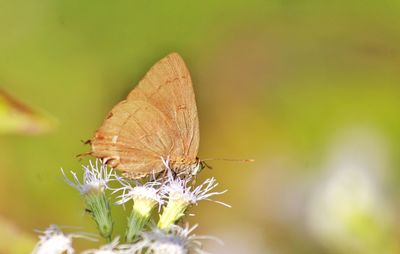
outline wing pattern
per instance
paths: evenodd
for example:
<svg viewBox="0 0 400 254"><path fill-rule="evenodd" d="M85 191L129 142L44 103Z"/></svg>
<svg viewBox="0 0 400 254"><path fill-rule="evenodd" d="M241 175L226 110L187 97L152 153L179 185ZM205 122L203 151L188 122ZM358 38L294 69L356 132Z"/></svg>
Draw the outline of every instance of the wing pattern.
<svg viewBox="0 0 400 254"><path fill-rule="evenodd" d="M199 125L194 93L189 72L182 58L176 53L172 53L161 60L153 66L139 83L130 93L126 99L115 106L96 133L92 141L92 155L99 158L116 160L116 168L125 172L134 179L165 169L159 157L183 158L196 159L199 143Z"/></svg>

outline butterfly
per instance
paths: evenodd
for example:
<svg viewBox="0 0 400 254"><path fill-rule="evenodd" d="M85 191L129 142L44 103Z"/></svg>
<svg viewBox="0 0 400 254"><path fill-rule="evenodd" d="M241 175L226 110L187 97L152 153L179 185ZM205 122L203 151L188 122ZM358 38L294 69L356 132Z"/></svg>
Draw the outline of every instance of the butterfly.
<svg viewBox="0 0 400 254"><path fill-rule="evenodd" d="M146 74L136 87L130 92L126 99L114 106L94 136L89 142L92 148L89 154L100 159L111 167L120 170L127 178L136 179L161 172L169 168L176 173L191 174L196 175L204 166L197 156L199 145L199 123L194 91L189 71L181 56L177 53L171 53L157 62Z"/></svg>

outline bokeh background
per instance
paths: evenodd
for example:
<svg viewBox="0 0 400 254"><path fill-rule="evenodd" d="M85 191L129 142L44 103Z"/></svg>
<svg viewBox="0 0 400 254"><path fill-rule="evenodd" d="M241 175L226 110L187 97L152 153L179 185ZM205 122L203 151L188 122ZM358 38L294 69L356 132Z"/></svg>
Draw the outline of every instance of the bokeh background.
<svg viewBox="0 0 400 254"><path fill-rule="evenodd" d="M10 115L23 114L20 120L35 127L18 129L16 124L1 124L0 149L0 253L29 253L38 238L32 230L45 228L50 224L82 226L85 231L96 232L77 192L63 182L59 168L79 170L82 163L75 156L90 149L80 141L90 138L112 106L124 98L154 62L174 50L183 56L191 72L196 92L201 128L201 142L200 157L253 158L255 163L210 162L214 169L203 171L199 179L215 175L220 183L219 190L230 190L219 199L232 205L231 209L206 201L190 210L197 215L189 220L192 224L199 223L197 234L215 235L225 242L224 246L205 242L205 249L215 253L382 253L399 254L400 137L400 1L299 1L281 0L259 1L132 1L0 0L0 86L30 108ZM115 210L118 230L122 230L125 218L122 210ZM10 105L3 99L2 121L8 123ZM80 249L91 245L77 240Z"/></svg>

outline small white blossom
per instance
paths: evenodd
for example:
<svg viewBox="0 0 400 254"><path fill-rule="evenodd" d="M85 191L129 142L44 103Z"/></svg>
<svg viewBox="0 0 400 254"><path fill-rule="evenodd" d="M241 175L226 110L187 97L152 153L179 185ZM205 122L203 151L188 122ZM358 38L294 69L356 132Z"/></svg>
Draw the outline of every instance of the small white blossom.
<svg viewBox="0 0 400 254"><path fill-rule="evenodd" d="M108 182L114 180L113 178L116 178L116 176L112 169L108 170L107 165L98 160L97 159L94 165L91 160L88 166L83 166L84 173L83 176L83 183L81 183L76 173L72 171L70 171L73 176L73 181L69 180L65 173L63 169L61 169L62 173L65 177L65 181L71 186L78 190L82 196L91 190L97 190L103 192L106 187Z"/></svg>
<svg viewBox="0 0 400 254"><path fill-rule="evenodd" d="M82 233L64 234L57 225L50 225L44 232L38 231L42 234L39 237L39 241L32 252L32 254L61 254L65 253L69 254L73 254L74 250L72 246L72 238L85 238L91 240L96 240L92 238L88 236L90 235Z"/></svg>
<svg viewBox="0 0 400 254"><path fill-rule="evenodd" d="M172 171L168 166L169 165L168 160L162 160L167 168L167 177L165 183L162 185L160 193L163 199L167 201L167 204L164 208L157 225L161 229L165 230L169 228L177 221L184 216L189 205L198 204L199 201L204 200L209 200L223 205L227 207L231 207L224 203L210 199L211 196L223 194L227 190L220 192L212 192L213 189L219 185L214 177L210 178L206 180L201 184L196 187L192 184L192 175L174 175Z"/></svg>
<svg viewBox="0 0 400 254"><path fill-rule="evenodd" d="M39 235L39 241L36 246L32 253L33 254L60 254L64 252L70 254L74 253L74 249L72 247L72 236L64 235L56 225L52 225Z"/></svg>
<svg viewBox="0 0 400 254"><path fill-rule="evenodd" d="M122 194L117 197L118 201L117 200L116 204L121 205L131 200L135 201L140 200L147 200L155 202L161 205L163 201L159 193L159 187L161 183L157 181L151 181L144 184L136 183L136 186L132 186L129 182L120 177L117 179L122 186L122 187L115 189L113 193L117 192L122 191Z"/></svg>
<svg viewBox="0 0 400 254"><path fill-rule="evenodd" d="M223 205L227 207L231 207L231 206L222 202L210 199L211 196L218 195L225 193L227 190L219 192L211 192L214 188L218 186L218 183L214 177L209 178L199 185L194 188L194 186L189 184L192 180L191 176L185 177L187 178L174 177L170 170L168 172L168 176L167 183L162 187L161 194L164 199L175 200L182 200L190 204L196 204L202 200L207 200L215 202Z"/></svg>
<svg viewBox="0 0 400 254"><path fill-rule="evenodd" d="M203 254L208 253L202 250L202 245L200 240L205 239L209 239L219 241L218 239L208 236L196 236L195 234L191 234L197 226L197 225L190 228L187 224L185 227L181 227L174 225L167 232L156 228L149 232L144 232L141 234L142 238L141 242L147 250L143 253L166 254L185 254L192 253Z"/></svg>
<svg viewBox="0 0 400 254"><path fill-rule="evenodd" d="M136 182L136 186L132 186L128 181L122 178L117 178L122 187L114 189L114 193L119 191L123 191L121 195L117 197L118 201L117 200L116 204L123 205L127 202L131 200L133 201L133 205L131 214L128 218L128 223L126 235L126 241L130 243L134 242L137 237L139 233L146 225L149 222L152 210L158 204L159 209L163 201L159 193L159 187L161 183L157 181L150 181L144 184L140 184L139 182Z"/></svg>

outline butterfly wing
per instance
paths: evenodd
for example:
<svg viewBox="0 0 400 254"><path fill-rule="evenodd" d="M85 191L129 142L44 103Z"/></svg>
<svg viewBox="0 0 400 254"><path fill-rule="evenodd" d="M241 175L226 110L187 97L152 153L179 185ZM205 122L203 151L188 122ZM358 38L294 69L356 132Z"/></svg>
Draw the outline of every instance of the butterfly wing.
<svg viewBox="0 0 400 254"><path fill-rule="evenodd" d="M159 110L170 122L173 127L173 133L174 147L169 155L178 156L185 156L193 159L197 156L199 144L199 124L194 92L189 71L180 55L176 53L172 53L161 60L151 68L135 89L128 95L128 99L143 98Z"/></svg>
<svg viewBox="0 0 400 254"><path fill-rule="evenodd" d="M115 106L109 114L91 141L92 147L92 155L99 158L112 159L116 168L126 172L131 178L138 178L154 172L161 172L164 168L160 157L182 157L194 159L197 155L199 143L199 127L196 104L190 75L186 66L181 57L177 53L172 53L156 63L139 83L131 92L126 99Z"/></svg>

